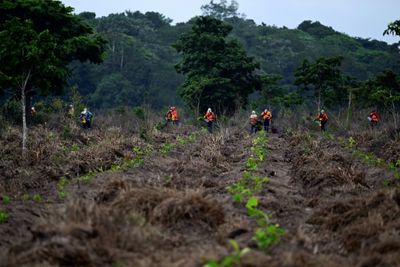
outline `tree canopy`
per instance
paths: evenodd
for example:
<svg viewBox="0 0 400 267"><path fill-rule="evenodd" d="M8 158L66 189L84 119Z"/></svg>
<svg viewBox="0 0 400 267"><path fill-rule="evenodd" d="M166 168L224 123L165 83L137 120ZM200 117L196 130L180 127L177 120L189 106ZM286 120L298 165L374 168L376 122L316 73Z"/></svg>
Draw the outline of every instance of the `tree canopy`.
<svg viewBox="0 0 400 267"><path fill-rule="evenodd" d="M176 66L177 71L185 75L186 79L179 93L185 102L193 109L199 108L204 110L211 106L220 112L231 114L235 112L237 108L246 105L248 95L255 90L260 89L260 77L254 72L259 68L258 64L254 62L253 58L247 56L245 51L237 41L227 39L228 35L232 30L231 26L211 16L203 16L196 19L190 32L182 35L174 46L181 55L181 60Z"/></svg>
<svg viewBox="0 0 400 267"><path fill-rule="evenodd" d="M61 92L69 75L68 64L74 60L84 61L88 60L94 63L101 63L105 41L98 35L94 34L92 28L80 18L72 14L73 8L65 7L60 1L46 0L12 0L2 0L0 4L0 93L8 90L11 96L21 99L23 128L22 150L25 155L27 135L26 114L27 101L33 95L37 93L44 95Z"/></svg>

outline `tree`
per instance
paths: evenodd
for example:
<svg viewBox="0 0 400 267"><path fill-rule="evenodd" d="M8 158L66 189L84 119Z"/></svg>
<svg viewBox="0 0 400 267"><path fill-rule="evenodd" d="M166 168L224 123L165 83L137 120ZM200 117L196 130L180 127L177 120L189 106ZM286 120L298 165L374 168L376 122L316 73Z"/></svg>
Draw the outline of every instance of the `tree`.
<svg viewBox="0 0 400 267"><path fill-rule="evenodd" d="M381 73L370 79L365 83L363 92L366 93L370 104L377 106L382 106L388 110L392 115L395 128L397 128L397 121L398 115L396 111L399 105L400 101L400 80L396 73L391 70L387 69Z"/></svg>
<svg viewBox="0 0 400 267"><path fill-rule="evenodd" d="M248 95L254 91L260 89L260 78L254 71L259 68L258 64L253 62L253 58L247 56L243 48L234 40L227 40L228 35L232 29L232 27L213 17L208 16L206 17L199 17L195 19L192 31L181 36L174 46L181 55L183 59L175 66L178 72L186 75L186 79L179 93L185 102L193 109L205 109L211 105L219 112L234 113L238 107L246 105Z"/></svg>
<svg viewBox="0 0 400 267"><path fill-rule="evenodd" d="M27 138L26 111L29 106L29 98L36 94L45 94L61 92L66 83L69 73L68 64L74 60L84 61L88 60L94 63L101 63L105 42L99 35L93 34L92 28L78 17L72 14L73 8L65 7L60 1L46 0L2 0L0 4L0 62L0 87L3 91L7 89L20 98L22 106L23 134L22 151L25 156Z"/></svg>
<svg viewBox="0 0 400 267"><path fill-rule="evenodd" d="M231 17L239 17L240 15L241 14L237 13L239 5L238 5L237 1L233 0L231 0L231 1L230 5L227 4L227 0L220 0L220 3L216 3L212 0L211 0L209 4L201 6L201 10L203 11L203 15L206 16L211 16L216 18L220 20L224 20Z"/></svg>
<svg viewBox="0 0 400 267"><path fill-rule="evenodd" d="M400 36L400 20L397 20L389 24L387 29L384 31L384 35L393 34L391 35L396 35Z"/></svg>
<svg viewBox="0 0 400 267"><path fill-rule="evenodd" d="M315 63L311 63L307 60L304 60L301 66L298 67L295 73L296 80L295 81L295 85L303 85L303 90L312 90L314 94L316 101L318 112L323 104L323 99L333 93L341 87L342 83L342 77L341 72L338 67L340 66L343 57L334 57L332 58L322 58L318 59Z"/></svg>

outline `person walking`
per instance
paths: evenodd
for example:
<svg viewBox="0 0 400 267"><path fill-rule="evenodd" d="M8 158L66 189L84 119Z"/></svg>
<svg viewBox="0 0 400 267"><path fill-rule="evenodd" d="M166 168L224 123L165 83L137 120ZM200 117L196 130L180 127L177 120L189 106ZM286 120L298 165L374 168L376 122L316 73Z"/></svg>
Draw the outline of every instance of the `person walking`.
<svg viewBox="0 0 400 267"><path fill-rule="evenodd" d="M265 131L267 132L269 131L270 123L271 125L272 113L267 109L265 109L261 114L261 116L263 120L263 126Z"/></svg>
<svg viewBox="0 0 400 267"><path fill-rule="evenodd" d="M379 117L378 113L374 110L369 114L368 119L370 123L371 127L373 127L377 126L377 125L379 121Z"/></svg>
<svg viewBox="0 0 400 267"><path fill-rule="evenodd" d="M83 111L81 113L79 118L80 118L82 126L85 129L91 128L91 124L93 116L93 114L85 107Z"/></svg>
<svg viewBox="0 0 400 267"><path fill-rule="evenodd" d="M204 114L204 119L207 124L208 132L211 133L213 132L213 124L216 118L216 116L213 111L212 113L211 107L210 109L209 107L208 109L205 115Z"/></svg>
<svg viewBox="0 0 400 267"><path fill-rule="evenodd" d="M327 113L323 110L321 110L319 115L318 116L316 120L319 121L320 128L322 132L326 131L326 125L328 121L328 117Z"/></svg>
<svg viewBox="0 0 400 267"><path fill-rule="evenodd" d="M256 133L257 131L258 117L255 111L252 111L252 112L249 118L249 122L251 127L250 130L251 135L252 133Z"/></svg>

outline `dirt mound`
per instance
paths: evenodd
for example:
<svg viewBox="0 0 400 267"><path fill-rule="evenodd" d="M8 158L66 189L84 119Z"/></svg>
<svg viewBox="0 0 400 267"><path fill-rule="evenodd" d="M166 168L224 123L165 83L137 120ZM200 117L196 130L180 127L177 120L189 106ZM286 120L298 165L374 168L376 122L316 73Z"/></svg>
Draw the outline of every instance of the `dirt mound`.
<svg viewBox="0 0 400 267"><path fill-rule="evenodd" d="M337 239L345 252L354 254L368 258L375 257L379 263L378 265L359 265L362 266L383 266L384 263L390 266L400 263L400 235L399 231L400 227L400 189L394 189L390 190L384 190L374 194L370 197L357 197L334 203L317 211L308 221L311 224L320 226L324 236L328 236L332 239Z"/></svg>
<svg viewBox="0 0 400 267"><path fill-rule="evenodd" d="M105 203L109 203L115 200L115 199L119 194L122 191L128 191L131 186L127 181L119 179L114 179L101 188L97 194L94 199L98 204Z"/></svg>
<svg viewBox="0 0 400 267"><path fill-rule="evenodd" d="M80 175L84 175L90 172L109 169L114 163L135 157L134 147L144 147L145 143L137 137L121 134L122 128L113 127L102 129L93 129L90 131L84 131L76 126L72 126L68 135L54 131L43 126L36 126L30 129L30 138L31 142L28 145L28 154L25 160L22 159L19 141L20 138L19 133L16 129L10 130L0 142L0 153L2 156L0 160L0 194L2 189L9 194L19 194L22 192L31 191L37 193L46 190L51 182L53 183L63 176L70 178Z"/></svg>
<svg viewBox="0 0 400 267"><path fill-rule="evenodd" d="M32 239L20 245L11 248L6 258L8 259L4 266L31 266L35 264L41 265L46 263L55 266L112 266L118 259L126 254L140 254L141 256L131 258L135 266L147 266L141 263L145 261L145 255L150 255L155 248L167 244L157 228L146 223L142 216L132 211L127 213L107 207L99 206L92 202L76 202L68 205L65 211L55 214L46 219L46 223L40 224L31 229Z"/></svg>
<svg viewBox="0 0 400 267"><path fill-rule="evenodd" d="M307 138L295 136L290 141L291 149L287 152L287 156L293 164L293 177L292 181L297 183L300 182L307 194L319 193L322 190L328 190L334 187L346 185L351 186L362 185L367 186L365 179L366 174L357 166L350 154L346 154L339 148L337 144L333 143L328 140L319 138Z"/></svg>
<svg viewBox="0 0 400 267"><path fill-rule="evenodd" d="M152 223L161 225L168 228L173 228L182 229L184 226L189 227L195 227L207 225L213 229L224 222L224 215L222 207L215 201L203 198L199 193L193 192L189 192L183 193L172 189L160 188L133 188L128 191L122 193L111 205L112 208L123 212L128 212L133 210L141 214Z"/></svg>

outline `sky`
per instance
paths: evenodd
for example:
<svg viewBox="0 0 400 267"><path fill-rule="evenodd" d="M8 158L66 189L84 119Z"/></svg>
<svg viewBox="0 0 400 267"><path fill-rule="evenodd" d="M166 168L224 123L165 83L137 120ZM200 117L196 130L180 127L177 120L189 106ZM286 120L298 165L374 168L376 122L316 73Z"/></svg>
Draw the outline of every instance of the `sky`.
<svg viewBox="0 0 400 267"><path fill-rule="evenodd" d="M400 19L400 0L236 0L239 5L238 13L244 13L247 19L252 19L258 24L264 23L268 25L275 25L279 27L285 26L292 29L297 27L302 21L307 20L318 21L327 26L330 26L336 30L354 37L370 38L384 41L389 43L400 42L400 36L383 36L382 33L387 27L388 23ZM202 15L200 7L210 2L210 0L90 0L61 0L65 5L75 7L75 13L86 11L95 12L98 17L105 16L111 13L120 13L127 10L134 11L140 10L143 14L148 11L153 11L158 12L173 20L173 23L184 22L197 15ZM216 0L213 2L220 2Z"/></svg>

